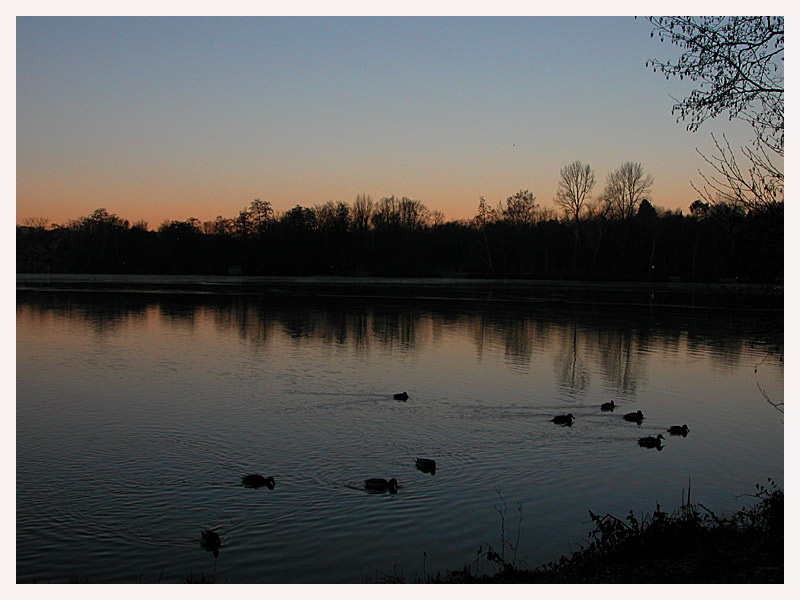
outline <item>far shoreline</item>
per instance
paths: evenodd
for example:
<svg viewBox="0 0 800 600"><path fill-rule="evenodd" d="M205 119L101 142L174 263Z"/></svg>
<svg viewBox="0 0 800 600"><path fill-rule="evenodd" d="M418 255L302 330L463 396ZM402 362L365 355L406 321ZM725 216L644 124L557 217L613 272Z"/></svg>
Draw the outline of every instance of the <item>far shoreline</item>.
<svg viewBox="0 0 800 600"><path fill-rule="evenodd" d="M274 300L297 297L333 300L470 301L517 304L600 305L719 309L755 311L783 311L784 283L763 284L728 282L633 281L629 282L597 281L471 278L466 276L440 277L300 276L86 274L20 274L16 276L16 292L72 292L221 295L256 296Z"/></svg>

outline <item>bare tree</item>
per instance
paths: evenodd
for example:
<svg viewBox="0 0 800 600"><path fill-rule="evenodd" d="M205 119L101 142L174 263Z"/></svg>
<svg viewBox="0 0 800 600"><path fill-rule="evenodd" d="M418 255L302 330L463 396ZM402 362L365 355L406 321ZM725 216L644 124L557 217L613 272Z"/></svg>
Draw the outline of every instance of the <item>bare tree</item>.
<svg viewBox="0 0 800 600"><path fill-rule="evenodd" d="M701 155L714 171L709 175L699 172L704 181L702 186L691 184L700 196L698 210L706 206L706 211L723 230L733 245L733 232L739 230L744 222L750 226L747 235L758 235L762 247L768 250L776 260L783 261L784 225L784 181L782 172L775 167L763 144L754 149L745 147L740 149L743 157L738 159L724 135L721 140L711 134L718 153L710 156ZM744 215L749 215L751 219L745 219Z"/></svg>
<svg viewBox="0 0 800 600"><path fill-rule="evenodd" d="M750 146L739 147L737 154L724 135L720 138L711 135L717 152L708 156L698 151L712 170L709 174L701 172L704 184L694 186L703 202L711 206L733 205L756 218L751 221L766 229L775 242L776 256L782 259L784 180L783 168L784 144L784 18L779 16L756 16L752 17L650 17L653 28L651 34L685 49L677 62L650 60L647 64L669 76L677 76L699 82L701 86L672 107L681 120L688 120L688 129L695 132L705 120L726 112L730 119L743 120L753 128L754 138ZM717 215L728 213L716 210Z"/></svg>
<svg viewBox="0 0 800 600"><path fill-rule="evenodd" d="M496 216L495 212L487 203L484 196L480 196L479 201L478 212L473 221L474 226L482 230L486 225L496 221Z"/></svg>
<svg viewBox="0 0 800 600"><path fill-rule="evenodd" d="M35 229L43 230L47 228L50 222L50 219L46 217L27 217L22 220L22 225L30 228Z"/></svg>
<svg viewBox="0 0 800 600"><path fill-rule="evenodd" d="M376 204L372 214L372 223L377 228L386 228L397 227L407 231L416 230L428 226L431 220L429 209L420 201L404 197L398 199L393 196L381 198Z"/></svg>
<svg viewBox="0 0 800 600"><path fill-rule="evenodd" d="M504 207L501 202L499 213L500 219L515 225L520 225L524 224L529 225L534 223L537 218L537 209L536 198L532 193L527 190L521 190L512 196L508 197Z"/></svg>
<svg viewBox="0 0 800 600"><path fill-rule="evenodd" d="M187 233L203 233L203 224L195 217L190 217L183 221L166 219L159 225L158 232L160 233L171 232L176 234Z"/></svg>
<svg viewBox="0 0 800 600"><path fill-rule="evenodd" d="M280 218L280 222L294 232L305 232L312 231L318 228L317 218L317 214L313 209L301 206L299 204L283 213Z"/></svg>
<svg viewBox="0 0 800 600"><path fill-rule="evenodd" d="M607 205L609 214L617 218L628 220L635 216L641 201L647 198L653 183L653 176L649 174L645 175L641 163L625 162L620 168L608 174L606 185L603 196L603 200Z"/></svg>
<svg viewBox="0 0 800 600"><path fill-rule="evenodd" d="M584 165L581 161L577 160L561 169L559 183L555 203L563 209L568 219L577 223L590 198L591 191L595 183L595 175L589 164Z"/></svg>
<svg viewBox="0 0 800 600"><path fill-rule="evenodd" d="M607 219L609 215L609 206L605 199L604 193L599 202L590 203L587 208L588 221L592 224L589 230L589 249L592 254L590 265L595 267L597 260L607 226Z"/></svg>
<svg viewBox="0 0 800 600"><path fill-rule="evenodd" d="M206 234L227 235L231 235L234 230L234 224L232 219L225 218L219 215L212 221L205 221L202 225L202 231Z"/></svg>
<svg viewBox="0 0 800 600"><path fill-rule="evenodd" d="M667 77L676 76L699 82L701 86L673 106L673 114L677 113L679 120L688 120L688 129L695 132L705 120L727 112L730 118L744 120L752 126L759 141L783 157L784 137L784 87L783 83L784 19L780 16L734 16L730 17L649 17L652 26L651 37L657 35L661 41L668 40L685 50L676 62L653 59L646 63L656 71L661 70Z"/></svg>
<svg viewBox="0 0 800 600"><path fill-rule="evenodd" d="M562 168L560 172L560 178L555 201L556 205L562 208L568 220L572 222L574 234L574 245L573 262L578 264L581 246L579 222L581 214L584 210L590 198L591 191L595 183L594 172L588 164L584 165L578 160Z"/></svg>
<svg viewBox="0 0 800 600"><path fill-rule="evenodd" d="M484 196L480 196L479 203L478 213L473 220L473 225L481 234L486 255L486 261L491 271L494 270L488 239L486 232L486 225L493 222L495 218L494 212L487 204Z"/></svg>
<svg viewBox="0 0 800 600"><path fill-rule="evenodd" d="M357 248L355 262L355 267L356 271L365 271L364 257L367 252L366 243L366 239L371 222L374 209L374 204L370 196L363 194L359 194L354 201L351 212L351 227L356 232L357 238Z"/></svg>
<svg viewBox="0 0 800 600"><path fill-rule="evenodd" d="M405 197L402 197L399 203L400 222L402 227L407 230L417 230L429 226L432 220L430 211L423 202Z"/></svg>
<svg viewBox="0 0 800 600"><path fill-rule="evenodd" d="M81 229L88 232L108 231L118 229L126 229L130 228L129 221L121 218L114 213L110 213L104 208L98 208L88 216L82 217L76 220L70 220L69 226L74 229Z"/></svg>
<svg viewBox="0 0 800 600"><path fill-rule="evenodd" d="M389 197L382 197L375 205L371 217L371 224L377 229L382 229L399 226L400 218L399 208L398 206L399 202L393 195Z"/></svg>
<svg viewBox="0 0 800 600"><path fill-rule="evenodd" d="M246 212L252 230L260 234L264 234L275 220L275 214L270 202L261 200L257 198L252 201Z"/></svg>
<svg viewBox="0 0 800 600"><path fill-rule="evenodd" d="M371 221L374 208L374 204L370 196L363 194L358 194L352 208L352 225L357 231L362 232L367 230Z"/></svg>
<svg viewBox="0 0 800 600"><path fill-rule="evenodd" d="M315 211L317 222L321 230L331 232L346 232L350 225L350 206L345 202L341 202L328 201L326 204L315 206L313 210Z"/></svg>
<svg viewBox="0 0 800 600"><path fill-rule="evenodd" d="M708 157L701 153L706 162L713 168L714 174L708 175L701 173L705 183L701 188L692 184L702 199L711 204L721 201L737 205L748 212L766 214L778 212L783 220L784 182L783 174L766 151L763 145L753 148L741 148L745 163L743 167L723 134L721 140L712 134L717 153Z"/></svg>

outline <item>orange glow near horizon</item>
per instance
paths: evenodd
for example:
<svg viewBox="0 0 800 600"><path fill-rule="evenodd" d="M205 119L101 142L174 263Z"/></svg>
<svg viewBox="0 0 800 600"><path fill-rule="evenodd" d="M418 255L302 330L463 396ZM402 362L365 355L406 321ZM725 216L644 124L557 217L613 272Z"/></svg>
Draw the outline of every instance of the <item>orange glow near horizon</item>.
<svg viewBox="0 0 800 600"><path fill-rule="evenodd" d="M19 194L18 205L24 206L24 213L17 210L17 225L21 225L25 219L33 217L44 217L52 224L65 224L71 220L86 216L98 208L104 208L131 223L142 220L147 223L149 229L155 229L163 222L169 220L183 221L193 216L201 221L212 220L220 215L227 218L234 217L255 198L270 201L278 214L298 205L308 207L328 201L309 202L288 194L281 199L270 200L266 194L239 194L241 202L227 200L218 195L206 202L194 201L179 191L173 195L165 194L160 200L138 201L121 196L103 199L101 195L90 195L73 198L65 195L60 201L43 203L28 199L24 194ZM439 202L422 200L430 210L440 210L444 215L446 221L465 219L470 219L475 216L480 195L474 195L466 201L458 197L445 197ZM679 209L688 214L688 206L693 200L664 204L654 201L657 207L673 210ZM487 202L493 207L515 192L499 197L486 197ZM351 205L357 194L353 194L347 198L330 197L334 202L344 201ZM551 201L541 201L542 206L557 210ZM392 194L371 194L364 192L375 200ZM419 200L419 195L399 193L396 197L407 196ZM98 197L96 201L87 201L85 197ZM679 192L682 186L675 186Z"/></svg>
<svg viewBox="0 0 800 600"><path fill-rule="evenodd" d="M400 151L379 158L341 155L329 164L320 159L307 165L288 156L281 160L245 160L240 153L232 153L229 161L217 160L216 154L195 152L194 162L188 156L143 162L121 153L111 158L70 156L65 162L31 167L18 164L17 189L17 224L29 217L43 217L58 225L85 216L100 206L132 223L144 219L152 230L165 220L184 220L192 216L204 222L217 216L234 217L256 197L270 202L278 214L298 205L309 207L331 201L352 203L358 194L367 194L377 201L383 196L406 196L423 202L429 209L443 212L446 220L469 219L475 215L480 195L493 207L522 188L532 191L541 206L555 210L554 201L560 169L555 157L540 157L533 148L513 144L507 148L485 149L481 156L456 154L434 164L432 155L411 160ZM699 157L690 144L697 139L687 136L679 159L654 152L641 161L646 171L655 175L651 199L656 206L685 212L697 196L690 181L693 168L695 184L700 184L696 169ZM585 158L595 171L594 196L601 194L607 173L622 164L605 157L601 163ZM562 152L562 166L575 159ZM546 161L546 166L533 167L536 160Z"/></svg>
<svg viewBox="0 0 800 600"><path fill-rule="evenodd" d="M43 217L53 224L62 224L86 215L101 207L131 222L144 220L152 230L165 220L184 220L193 216L201 221L212 220L220 215L227 218L234 217L255 198L271 202L277 214L299 205L309 207L330 201L352 203L358 194L366 194L376 201L385 196L408 197L422 201L429 209L441 211L447 220L471 219L476 213L480 195L493 207L520 189L529 189L542 207L558 210L553 201L557 184L556 176L541 187L517 177L517 185L458 179L454 182L428 180L393 186L385 191L376 189L364 179L363 184L350 186L339 182L325 182L321 176L316 182L310 174L303 184L293 189L282 185L260 185L244 180L239 184L235 182L167 181L162 183L157 177L144 177L119 190L110 179L80 180L70 188L55 179L36 181L31 185L17 187L17 224L30 217ZM656 175L651 200L658 207L688 213L688 206L698 197L690 181L665 181ZM605 176L596 172L595 196L602 192ZM386 180L387 187L400 181Z"/></svg>

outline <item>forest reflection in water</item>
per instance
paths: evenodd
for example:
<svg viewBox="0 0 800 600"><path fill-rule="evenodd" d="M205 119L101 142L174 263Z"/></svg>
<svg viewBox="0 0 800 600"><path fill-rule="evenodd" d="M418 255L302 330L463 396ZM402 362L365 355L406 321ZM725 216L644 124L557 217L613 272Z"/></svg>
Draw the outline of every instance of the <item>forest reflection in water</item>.
<svg viewBox="0 0 800 600"><path fill-rule="evenodd" d="M299 298L295 303L267 303L255 298L209 298L197 295L171 296L159 300L127 294L43 294L18 292L18 311L29 312L27 318L44 318L49 312L85 323L98 336L111 335L121 327L155 318L170 329L190 331L209 320L219 332L236 335L255 349L266 348L278 336L300 343L306 339L350 348L356 355L393 348L420 349L437 344L446 329L463 331L478 360L488 348L501 349L508 367L524 368L538 355L552 354L555 374L564 392L578 395L588 387L595 369L606 384L622 394L635 394L640 381L646 376L648 356L656 346L668 355L707 356L714 368L738 367L745 350L762 351L765 359L783 365L782 315L738 314L729 311L665 309L655 312L637 307L620 310L592 307L567 310L520 307L476 307L472 305L430 303L423 308L408 301L378 303L358 301L332 303Z"/></svg>

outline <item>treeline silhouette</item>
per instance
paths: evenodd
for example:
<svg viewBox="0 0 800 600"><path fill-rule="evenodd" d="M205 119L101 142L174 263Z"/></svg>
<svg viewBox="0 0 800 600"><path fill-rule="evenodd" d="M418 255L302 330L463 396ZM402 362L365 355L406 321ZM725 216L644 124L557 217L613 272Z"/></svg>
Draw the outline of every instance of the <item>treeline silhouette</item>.
<svg viewBox="0 0 800 600"><path fill-rule="evenodd" d="M353 203L331 202L311 207L297 206L278 215L269 202L256 199L235 217L202 222L192 217L184 221L165 221L153 232L141 221L133 223L101 208L88 215L61 225L48 225L47 219L28 219L17 228L17 273L199 274L292 275L452 276L550 279L715 281L723 279L758 282L776 281L783 278L783 202L767 210L747 210L732 203L693 203L688 214L656 208L646 198L626 213L595 209L580 219L558 219L552 210L538 206L529 191L520 191L495 208L488 208L482 197L474 219L449 221L416 199L388 197L375 201L360 194Z"/></svg>

